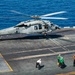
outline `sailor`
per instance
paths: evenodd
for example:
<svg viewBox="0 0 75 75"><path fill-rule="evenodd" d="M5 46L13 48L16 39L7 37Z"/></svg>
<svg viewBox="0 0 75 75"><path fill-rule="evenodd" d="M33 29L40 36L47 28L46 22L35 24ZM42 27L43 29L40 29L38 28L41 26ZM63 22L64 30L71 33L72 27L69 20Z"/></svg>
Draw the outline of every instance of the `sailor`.
<svg viewBox="0 0 75 75"><path fill-rule="evenodd" d="M75 68L75 53L73 56L73 65Z"/></svg>
<svg viewBox="0 0 75 75"><path fill-rule="evenodd" d="M60 66L60 60L61 56L60 53L57 57L58 62L57 65Z"/></svg>
<svg viewBox="0 0 75 75"><path fill-rule="evenodd" d="M40 69L41 67L41 59L40 59L38 60L37 60L36 64L36 68Z"/></svg>
<svg viewBox="0 0 75 75"><path fill-rule="evenodd" d="M59 60L61 56L60 53L57 57L59 63Z"/></svg>
<svg viewBox="0 0 75 75"><path fill-rule="evenodd" d="M64 58L59 54L57 57L58 61L58 65L59 67L63 67L65 65L64 60Z"/></svg>

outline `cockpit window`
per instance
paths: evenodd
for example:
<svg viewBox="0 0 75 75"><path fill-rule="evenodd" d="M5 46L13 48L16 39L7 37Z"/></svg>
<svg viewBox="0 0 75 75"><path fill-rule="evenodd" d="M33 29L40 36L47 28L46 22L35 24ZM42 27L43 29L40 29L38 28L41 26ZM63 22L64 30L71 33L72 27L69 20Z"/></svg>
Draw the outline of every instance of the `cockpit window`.
<svg viewBox="0 0 75 75"><path fill-rule="evenodd" d="M48 25L45 25L44 28L47 29L48 29Z"/></svg>
<svg viewBox="0 0 75 75"><path fill-rule="evenodd" d="M40 23L39 25L39 29L42 29L42 25Z"/></svg>
<svg viewBox="0 0 75 75"><path fill-rule="evenodd" d="M24 25L23 23L22 25L18 25L17 27L23 27Z"/></svg>
<svg viewBox="0 0 75 75"><path fill-rule="evenodd" d="M53 26L55 25L51 23L51 26Z"/></svg>
<svg viewBox="0 0 75 75"><path fill-rule="evenodd" d="M38 26L34 26L34 30L38 30Z"/></svg>
<svg viewBox="0 0 75 75"><path fill-rule="evenodd" d="M20 25L14 26L17 27L27 27L27 25L22 24Z"/></svg>
<svg viewBox="0 0 75 75"><path fill-rule="evenodd" d="M35 26L34 27L35 30L42 29L42 25L40 24L39 24Z"/></svg>

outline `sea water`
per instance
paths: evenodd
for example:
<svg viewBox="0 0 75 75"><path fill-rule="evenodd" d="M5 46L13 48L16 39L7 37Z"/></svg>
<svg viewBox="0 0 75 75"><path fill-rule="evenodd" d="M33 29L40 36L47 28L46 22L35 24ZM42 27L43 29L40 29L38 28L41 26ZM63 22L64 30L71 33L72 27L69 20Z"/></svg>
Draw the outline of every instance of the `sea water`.
<svg viewBox="0 0 75 75"><path fill-rule="evenodd" d="M0 0L0 29L3 29L9 27L14 26L20 22L22 21L31 20L31 18L23 15L21 14L30 15L42 15L55 12L62 11L67 11L67 13L55 15L52 17L64 17L69 19L65 20L49 20L55 24L59 25L61 27L69 26L71 27L75 26L75 0ZM23 14L14 13L10 11L17 11L21 13Z"/></svg>

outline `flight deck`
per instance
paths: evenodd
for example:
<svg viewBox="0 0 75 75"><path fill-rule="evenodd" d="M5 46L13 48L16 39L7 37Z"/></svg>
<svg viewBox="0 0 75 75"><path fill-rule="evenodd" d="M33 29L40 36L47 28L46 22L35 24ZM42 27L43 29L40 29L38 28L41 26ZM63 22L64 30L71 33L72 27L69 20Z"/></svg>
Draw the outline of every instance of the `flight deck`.
<svg viewBox="0 0 75 75"><path fill-rule="evenodd" d="M29 74L33 75L37 74L35 75L68 75L75 74L75 68L73 66L73 59L72 57L75 52L75 29L67 29L63 28L65 29L61 29L53 32L49 34L48 34L47 38L46 36L43 38L44 37L40 37L36 39L35 40L35 36L32 40L32 38L27 39L23 37L23 40L22 38L20 39L12 39L6 40L4 37L3 41L1 37L0 44L0 74L3 75L31 75ZM66 68L62 69L57 66L57 55L60 54L64 57L65 61L65 62L67 66ZM38 70L35 66L36 62L40 57L42 60L42 64L45 66L42 69ZM24 37L24 34L23 35Z"/></svg>

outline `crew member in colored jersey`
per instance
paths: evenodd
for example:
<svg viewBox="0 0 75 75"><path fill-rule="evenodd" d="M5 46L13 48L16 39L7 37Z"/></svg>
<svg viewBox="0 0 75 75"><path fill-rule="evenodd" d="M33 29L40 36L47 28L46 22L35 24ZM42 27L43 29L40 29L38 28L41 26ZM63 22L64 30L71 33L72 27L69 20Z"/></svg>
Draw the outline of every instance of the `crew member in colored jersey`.
<svg viewBox="0 0 75 75"><path fill-rule="evenodd" d="M57 58L58 60L59 67L64 67L65 66L64 59L60 54L59 54Z"/></svg>
<svg viewBox="0 0 75 75"><path fill-rule="evenodd" d="M73 65L75 68L75 53L73 56Z"/></svg>

